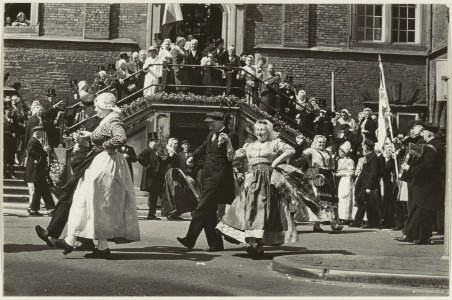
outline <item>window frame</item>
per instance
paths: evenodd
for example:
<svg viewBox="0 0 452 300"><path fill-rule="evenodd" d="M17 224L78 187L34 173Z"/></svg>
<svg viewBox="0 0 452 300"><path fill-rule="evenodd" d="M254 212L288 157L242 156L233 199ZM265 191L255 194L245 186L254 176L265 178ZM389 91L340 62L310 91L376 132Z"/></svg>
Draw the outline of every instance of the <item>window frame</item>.
<svg viewBox="0 0 452 300"><path fill-rule="evenodd" d="M419 113L409 112L396 112L397 120L397 126L400 130L400 116L413 116L415 120L419 115Z"/></svg>
<svg viewBox="0 0 452 300"><path fill-rule="evenodd" d="M39 34L39 3L37 2L31 2L30 5L30 17L29 15L30 26L24 27L17 27L13 26L3 27L3 31L5 34L26 35L30 35L30 33L34 33ZM27 28L31 29L29 30L23 30Z"/></svg>
<svg viewBox="0 0 452 300"><path fill-rule="evenodd" d="M359 44L382 44L405 45L421 45L423 41L422 38L422 28L423 4L416 4L415 19L415 42L392 42L392 4L383 4L382 13L382 40L358 40L357 37L358 9L358 5L367 5L365 4L353 4L352 7L352 29L351 36L354 43Z"/></svg>

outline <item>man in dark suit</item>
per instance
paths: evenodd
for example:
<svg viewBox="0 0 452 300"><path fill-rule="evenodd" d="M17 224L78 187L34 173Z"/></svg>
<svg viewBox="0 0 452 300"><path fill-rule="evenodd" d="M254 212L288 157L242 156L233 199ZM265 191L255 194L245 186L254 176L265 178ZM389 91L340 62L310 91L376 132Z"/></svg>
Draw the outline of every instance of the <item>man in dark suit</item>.
<svg viewBox="0 0 452 300"><path fill-rule="evenodd" d="M281 80L280 73L276 73L275 69L273 64L269 64L267 68L267 72L264 73L263 81L260 85L260 93L261 97L260 102L260 108L264 111L272 115L275 114L277 94L277 90L279 90L279 85Z"/></svg>
<svg viewBox="0 0 452 300"><path fill-rule="evenodd" d="M37 126L32 129L32 136L28 142L27 147L27 162L25 172L25 181L34 183L34 191L31 203L28 211L31 216L42 216L39 211L41 196L43 198L46 208L50 215L52 215L55 208L55 204L52 197L47 179L49 175L49 168L47 159L48 155L43 146L44 128L41 126Z"/></svg>
<svg viewBox="0 0 452 300"><path fill-rule="evenodd" d="M208 113L205 121L207 123L211 132L203 143L194 152L187 162L190 165L200 157L205 156L204 168L202 178L202 188L198 205L192 214L192 219L186 236L182 238L178 237L177 240L183 245L189 249L193 248L200 233L204 229L209 247L208 251L211 252L224 250L222 237L215 228L217 223L217 206L224 203L228 204L232 203L235 195L232 165L230 161L234 152L229 137L222 131L226 129L223 124L224 120L223 114L219 112Z"/></svg>
<svg viewBox="0 0 452 300"><path fill-rule="evenodd" d="M134 148L128 145L123 145L123 146L119 148L118 152L123 154L128 164L131 175L133 181L133 170L132 163L137 162L137 156L134 150Z"/></svg>
<svg viewBox="0 0 452 300"><path fill-rule="evenodd" d="M157 145L158 137L157 132L150 132L148 135L148 146L138 156L137 160L143 167L142 178L140 188L141 191L147 191L149 194L148 198L149 212L147 218L149 220L160 220L160 218L156 217L156 208L159 195L163 192L164 183L163 162L157 151Z"/></svg>
<svg viewBox="0 0 452 300"><path fill-rule="evenodd" d="M190 48L186 52L186 64L191 65L196 65L200 66L201 62L202 56L201 52L198 47L198 40L192 39L190 42ZM202 81L201 68L190 67L187 69L188 77L188 83L191 85L202 85ZM198 93L200 92L199 88L191 88L193 93Z"/></svg>
<svg viewBox="0 0 452 300"><path fill-rule="evenodd" d="M363 221L364 215L367 210L368 225L362 228L380 228L380 220L379 211L377 205L379 204L380 196L380 186L379 165L377 156L374 150L375 143L371 140L367 139L363 142L363 147L365 158L362 169L355 186L356 201L358 205L358 209L351 227L360 227Z"/></svg>
<svg viewBox="0 0 452 300"><path fill-rule="evenodd" d="M192 153L190 151L190 144L188 140L183 140L181 145L183 150L182 151L178 153L180 169L184 172L185 175L193 177L193 168L188 166L186 162L189 157L190 157Z"/></svg>
<svg viewBox="0 0 452 300"><path fill-rule="evenodd" d="M46 92L47 100L41 102L44 109L43 114L43 126L47 134L48 144L52 147L56 147L59 145L60 139L59 129L61 117L63 114L63 106L64 106L62 101L56 102L56 94L55 89L48 89Z"/></svg>
<svg viewBox="0 0 452 300"><path fill-rule="evenodd" d="M76 79L72 79L71 81L70 79L70 93L68 97L65 105L66 107L65 114L65 118L66 126L70 126L73 125L74 119L76 114L80 109L80 107L78 106L69 109L68 107L71 107L80 102L80 96L78 86L78 82Z"/></svg>
<svg viewBox="0 0 452 300"><path fill-rule="evenodd" d="M430 238L432 235L432 222L433 214L444 200L439 198L444 194L440 192L440 187L443 180L441 172L441 166L445 163L443 153L444 150L441 141L435 135L439 128L438 126L430 123L424 123L422 134L424 140L422 156L411 166L405 163L400 167L404 170L408 171L412 177L412 197L413 205L408 217L405 234L401 237L395 239L402 242L414 242L417 244L430 244Z"/></svg>

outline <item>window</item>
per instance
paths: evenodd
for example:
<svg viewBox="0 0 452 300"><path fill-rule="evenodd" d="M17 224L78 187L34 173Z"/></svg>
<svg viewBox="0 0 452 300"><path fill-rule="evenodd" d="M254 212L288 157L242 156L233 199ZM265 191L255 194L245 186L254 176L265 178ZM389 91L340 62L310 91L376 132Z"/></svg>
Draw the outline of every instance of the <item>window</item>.
<svg viewBox="0 0 452 300"><path fill-rule="evenodd" d="M357 39L364 41L382 41L382 35L383 5L358 5L357 12Z"/></svg>
<svg viewBox="0 0 452 300"><path fill-rule="evenodd" d="M397 115L397 123L399 132L404 133L408 131L409 129L409 122L416 119L418 116L418 114L416 113L406 113L398 112Z"/></svg>
<svg viewBox="0 0 452 300"><path fill-rule="evenodd" d="M421 5L411 4L404 4L388 5L379 4L367 5L355 5L354 10L354 15L355 29L352 35L357 42L382 42L419 44L421 37L420 27L421 11Z"/></svg>
<svg viewBox="0 0 452 300"><path fill-rule="evenodd" d="M4 28L4 33L33 35L38 34L38 3L5 3Z"/></svg>
<svg viewBox="0 0 452 300"><path fill-rule="evenodd" d="M402 5L392 5L392 42L407 43L415 43L416 19L416 5L410 4L404 4Z"/></svg>

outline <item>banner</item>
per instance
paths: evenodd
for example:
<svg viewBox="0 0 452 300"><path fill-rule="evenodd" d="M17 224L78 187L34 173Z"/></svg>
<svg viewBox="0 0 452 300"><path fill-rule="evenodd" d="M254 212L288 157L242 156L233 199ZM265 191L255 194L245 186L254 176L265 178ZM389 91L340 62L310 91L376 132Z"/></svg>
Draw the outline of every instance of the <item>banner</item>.
<svg viewBox="0 0 452 300"><path fill-rule="evenodd" d="M171 3L169 4L165 4L163 17L162 26L165 25L176 22L181 21L183 21L183 17L181 7L179 3Z"/></svg>
<svg viewBox="0 0 452 300"><path fill-rule="evenodd" d="M379 99L378 123L378 137L377 135L378 140L377 144L382 149L388 133L388 129L392 130L390 122L391 122L390 109L386 88L383 67L382 63L380 58L379 60L380 76Z"/></svg>

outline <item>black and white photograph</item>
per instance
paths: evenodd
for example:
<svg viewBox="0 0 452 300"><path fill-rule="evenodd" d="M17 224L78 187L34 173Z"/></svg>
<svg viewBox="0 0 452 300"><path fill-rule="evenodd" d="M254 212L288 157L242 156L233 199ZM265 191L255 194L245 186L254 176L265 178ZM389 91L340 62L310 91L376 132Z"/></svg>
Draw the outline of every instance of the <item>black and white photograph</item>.
<svg viewBox="0 0 452 300"><path fill-rule="evenodd" d="M452 105L451 18L452 6L448 1L352 2L303 1L189 2L102 1L0 1L0 13L4 19L0 38L3 99L2 246L1 297L44 297L227 297L448 297L450 276L451 177L450 148L452 124L447 117Z"/></svg>

